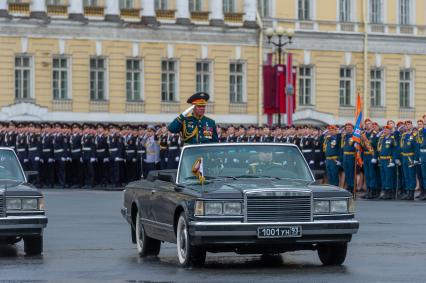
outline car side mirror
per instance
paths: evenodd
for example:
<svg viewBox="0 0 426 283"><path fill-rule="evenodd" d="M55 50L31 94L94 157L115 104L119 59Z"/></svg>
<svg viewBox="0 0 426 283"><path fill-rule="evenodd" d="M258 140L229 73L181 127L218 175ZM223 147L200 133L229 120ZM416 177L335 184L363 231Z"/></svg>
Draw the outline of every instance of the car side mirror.
<svg viewBox="0 0 426 283"><path fill-rule="evenodd" d="M325 171L323 170L313 170L312 172L314 176L315 180L324 179L325 173Z"/></svg>
<svg viewBox="0 0 426 283"><path fill-rule="evenodd" d="M37 171L26 171L24 172L28 183L32 183L37 179L38 173Z"/></svg>

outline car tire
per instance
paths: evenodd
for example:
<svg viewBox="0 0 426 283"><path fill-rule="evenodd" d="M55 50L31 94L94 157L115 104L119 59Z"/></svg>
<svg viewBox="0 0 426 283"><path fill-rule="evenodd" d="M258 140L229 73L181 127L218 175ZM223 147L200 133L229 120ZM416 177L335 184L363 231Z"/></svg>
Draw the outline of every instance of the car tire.
<svg viewBox="0 0 426 283"><path fill-rule="evenodd" d="M176 237L177 235L177 250L179 265L183 267L201 267L204 265L206 258L206 251L199 247L191 246L191 239L190 239L188 222L183 211L178 218Z"/></svg>
<svg viewBox="0 0 426 283"><path fill-rule="evenodd" d="M136 219L136 232L135 230L136 236L136 242L138 253L140 257L152 256L156 256L159 254L161 247L161 241L152 238L147 235L143 226L143 225L140 220L140 215L138 211Z"/></svg>
<svg viewBox="0 0 426 283"><path fill-rule="evenodd" d="M325 265L342 265L345 260L347 253L347 243L340 243L338 244L323 244L319 245L317 249L319 257L324 266Z"/></svg>
<svg viewBox="0 0 426 283"><path fill-rule="evenodd" d="M26 237L22 240L24 240L24 250L25 254L29 256L36 255L41 255L43 251L43 238L42 234L37 236Z"/></svg>

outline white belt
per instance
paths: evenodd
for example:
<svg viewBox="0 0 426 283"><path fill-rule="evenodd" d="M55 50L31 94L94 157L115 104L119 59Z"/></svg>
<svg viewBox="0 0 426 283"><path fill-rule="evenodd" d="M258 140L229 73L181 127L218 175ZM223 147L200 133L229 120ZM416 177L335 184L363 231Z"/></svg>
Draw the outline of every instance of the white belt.
<svg viewBox="0 0 426 283"><path fill-rule="evenodd" d="M51 152L51 149L44 149L41 151L46 152Z"/></svg>
<svg viewBox="0 0 426 283"><path fill-rule="evenodd" d="M54 153L59 153L64 151L64 149L58 149L54 150Z"/></svg>
<svg viewBox="0 0 426 283"><path fill-rule="evenodd" d="M126 150L126 153L135 153L135 150Z"/></svg>
<svg viewBox="0 0 426 283"><path fill-rule="evenodd" d="M90 151L93 149L88 147L83 147L83 151Z"/></svg>
<svg viewBox="0 0 426 283"><path fill-rule="evenodd" d="M118 148L112 148L108 150L111 152L119 151L118 150Z"/></svg>
<svg viewBox="0 0 426 283"><path fill-rule="evenodd" d="M317 153L321 152L321 150L315 150L316 154Z"/></svg>
<svg viewBox="0 0 426 283"><path fill-rule="evenodd" d="M145 153L145 151L143 150L139 150L136 152L141 153Z"/></svg>
<svg viewBox="0 0 426 283"><path fill-rule="evenodd" d="M174 147L169 147L169 150L176 150L179 148L176 146L172 146Z"/></svg>
<svg viewBox="0 0 426 283"><path fill-rule="evenodd" d="M71 150L72 153L76 153L81 151L81 149L75 149Z"/></svg>
<svg viewBox="0 0 426 283"><path fill-rule="evenodd" d="M420 152L425 153L426 153L426 149L420 149Z"/></svg>
<svg viewBox="0 0 426 283"><path fill-rule="evenodd" d="M308 149L310 150L302 150L303 153L308 153L312 152L312 149Z"/></svg>
<svg viewBox="0 0 426 283"><path fill-rule="evenodd" d="M105 149L97 149L96 151L99 153L105 152Z"/></svg>
<svg viewBox="0 0 426 283"><path fill-rule="evenodd" d="M16 150L19 152L24 152L26 149L25 148L23 149L20 148Z"/></svg>
<svg viewBox="0 0 426 283"><path fill-rule="evenodd" d="M31 147L30 149L29 147L29 151L35 151L39 148L35 147Z"/></svg>

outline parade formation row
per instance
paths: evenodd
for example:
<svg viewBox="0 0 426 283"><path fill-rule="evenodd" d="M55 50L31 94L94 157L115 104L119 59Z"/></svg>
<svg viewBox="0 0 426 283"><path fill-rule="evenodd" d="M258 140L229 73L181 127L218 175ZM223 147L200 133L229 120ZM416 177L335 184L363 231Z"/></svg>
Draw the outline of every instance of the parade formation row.
<svg viewBox="0 0 426 283"><path fill-rule="evenodd" d="M127 183L147 176L149 170L177 168L181 149L184 143L179 134L172 134L165 125L129 125L77 123L70 124L62 123L9 122L0 124L0 146L10 147L14 149L24 169L38 172L38 176L34 183L37 187L86 188L98 186L112 186L121 187ZM356 147L353 137L354 127L350 122L341 127L330 125L326 128L303 126L239 126L230 125L226 127L217 126L216 130L219 142L256 142L289 143L295 144L299 147L312 170L323 170L327 173L324 181L334 185L341 185L353 193L355 182L366 189L365 198L398 199L413 200L417 185L421 190L420 199L426 200L424 178L426 174L426 141L423 130L424 120L418 120L415 128L412 121L399 122L389 121L383 129L376 123L366 118L361 138L360 149L361 154L357 153ZM358 169L358 179L355 175L355 164L362 164ZM341 177L344 171L344 186Z"/></svg>

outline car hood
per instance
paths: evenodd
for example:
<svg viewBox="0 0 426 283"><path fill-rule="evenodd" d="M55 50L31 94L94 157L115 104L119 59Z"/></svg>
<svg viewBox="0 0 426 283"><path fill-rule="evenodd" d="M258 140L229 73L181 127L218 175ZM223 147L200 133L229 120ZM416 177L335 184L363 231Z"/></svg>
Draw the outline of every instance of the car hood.
<svg viewBox="0 0 426 283"><path fill-rule="evenodd" d="M0 190L6 190L6 195L9 196L41 196L42 194L34 187L30 184L19 181L7 180L0 180Z"/></svg>
<svg viewBox="0 0 426 283"><path fill-rule="evenodd" d="M276 189L289 190L308 189L312 191L314 198L341 197L351 197L350 193L338 187L329 185L323 185L316 182L297 180L292 180L288 179L284 180L280 180L268 178L261 178L257 179L239 179L237 180L229 179L211 182L204 185L192 185L191 189L200 192L200 197L208 199L220 199L224 198L226 199L231 198L240 199L243 197L244 191L248 191L258 189Z"/></svg>

